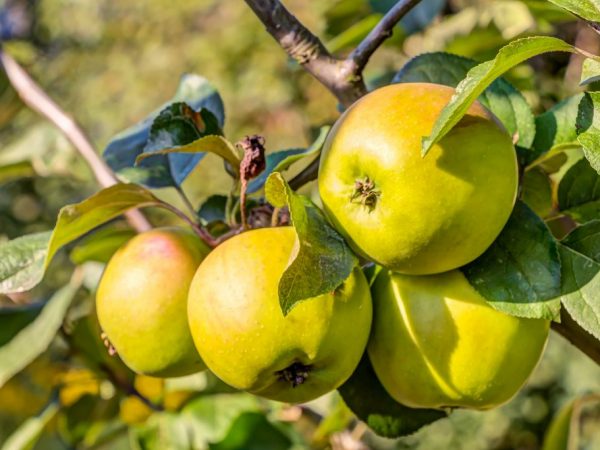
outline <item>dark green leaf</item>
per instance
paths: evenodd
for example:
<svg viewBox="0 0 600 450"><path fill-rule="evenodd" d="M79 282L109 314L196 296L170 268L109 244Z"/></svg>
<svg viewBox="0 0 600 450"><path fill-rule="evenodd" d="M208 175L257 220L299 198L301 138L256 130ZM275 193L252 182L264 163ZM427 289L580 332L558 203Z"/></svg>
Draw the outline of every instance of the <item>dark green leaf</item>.
<svg viewBox="0 0 600 450"><path fill-rule="evenodd" d="M152 187L179 186L203 157L206 153L192 149L193 153L182 152L178 149L205 136L222 134L216 119L210 111L201 108L198 113L185 103L181 102L171 104L161 111L152 124L146 144L141 152L135 159L135 167L127 172L128 176L136 176L135 181ZM146 153L155 155L150 159L139 162ZM175 147L179 148L171 155L164 151Z"/></svg>
<svg viewBox="0 0 600 450"><path fill-rule="evenodd" d="M559 6L584 19L595 22L600 22L600 6L597 2L597 0L549 0L553 3Z"/></svg>
<svg viewBox="0 0 600 450"><path fill-rule="evenodd" d="M502 78L498 78L491 83L480 96L478 100L498 117L511 135L518 135L518 144L527 159L531 158L527 149L532 145L535 135L535 124L533 114L527 102L521 93L508 82ZM428 53L413 58L402 68L394 78L392 82L426 82L440 84L455 88L465 77L470 69L477 65L476 61L456 55L447 53Z"/></svg>
<svg viewBox="0 0 600 450"><path fill-rule="evenodd" d="M288 149L268 154L266 158L266 165L265 170L248 184L247 192L252 193L262 189L269 175L274 172L283 172L296 162L310 156L319 155L330 128L329 125L321 128L318 136L314 142L308 148Z"/></svg>
<svg viewBox="0 0 600 450"><path fill-rule="evenodd" d="M218 129L222 129L224 121L224 114L223 103L215 88L205 78L191 74L187 74L182 77L180 84L174 97L149 115L146 119L120 133L111 140L104 152L103 156L109 166L121 176L131 182L139 182L152 187L170 186L175 180L168 174L172 169L174 178L182 180L193 168L202 157L201 155L173 155L162 160L158 159L154 160L151 167L135 168L135 161L138 155L143 151L150 134L150 128L158 114L172 103L185 102L195 111L200 111L204 108L216 117L216 124ZM214 130L205 134L220 134ZM178 169L185 169L179 174Z"/></svg>
<svg viewBox="0 0 600 450"><path fill-rule="evenodd" d="M532 57L544 53L557 51L572 52L578 52L576 48L557 38L545 36L538 36L515 40L502 48L494 59L480 64L469 71L466 77L456 88L456 94L442 111L433 128L431 135L423 139L422 154L424 155L460 121L471 105L485 90L494 80L510 69Z"/></svg>
<svg viewBox="0 0 600 450"><path fill-rule="evenodd" d="M225 221L225 210L227 202L227 196L221 195L213 195L207 199L201 206L198 213L204 224L216 221Z"/></svg>
<svg viewBox="0 0 600 450"><path fill-rule="evenodd" d="M111 220L132 208L151 206L166 206L149 191L137 185L131 184L118 184L102 190L80 203L63 207L59 214L53 233L42 233L21 237L0 245L0 293L22 292L30 289L40 282L49 263L59 249L97 227Z"/></svg>
<svg viewBox="0 0 600 450"><path fill-rule="evenodd" d="M562 275L563 283L561 299L564 306L575 321L587 331L600 340L600 220L595 220L577 228L563 239L560 247L562 263Z"/></svg>
<svg viewBox="0 0 600 450"><path fill-rule="evenodd" d="M534 167L524 172L521 183L521 199L540 217L547 217L552 211L552 188L551 181L547 174L539 167Z"/></svg>
<svg viewBox="0 0 600 450"><path fill-rule="evenodd" d="M0 347L0 387L4 385L11 377L22 370L38 356L47 349L61 325L67 310L81 284L80 276L74 276L71 282L55 293L35 319L17 333L11 340Z"/></svg>
<svg viewBox="0 0 600 450"><path fill-rule="evenodd" d="M558 199L559 209L570 216L579 223L583 223L591 220L600 219L600 174L594 170L586 159L581 159L568 170L561 180L558 189Z"/></svg>
<svg viewBox="0 0 600 450"><path fill-rule="evenodd" d="M577 119L577 131L579 135L577 141L583 148L585 157L587 158L593 168L600 174L600 92L591 92L585 94L584 98L580 104Z"/></svg>
<svg viewBox="0 0 600 450"><path fill-rule="evenodd" d="M58 401L53 401L37 416L31 417L24 422L10 435L1 448L1 450L29 450L33 449L43 430L59 411L60 407Z"/></svg>
<svg viewBox="0 0 600 450"><path fill-rule="evenodd" d="M593 92L580 94L569 98L555 105L552 109L537 117L536 122L537 133L534 144L535 154L540 155L549 152L534 163L544 162L550 156L559 156L567 150L583 148L584 154L594 169L600 173L600 115L595 112L600 109L600 93Z"/></svg>
<svg viewBox="0 0 600 450"><path fill-rule="evenodd" d="M536 134L533 146L537 155L541 155L560 145L568 145L576 143L577 139L577 120L580 109L580 105L585 98L585 94L580 94L568 98L554 105L551 109L536 117Z"/></svg>
<svg viewBox="0 0 600 450"><path fill-rule="evenodd" d="M39 314L45 303L39 302L38 303L28 304L23 306L19 306L0 308L0 347L7 343L13 338L24 328L32 322Z"/></svg>
<svg viewBox="0 0 600 450"><path fill-rule="evenodd" d="M445 417L446 413L438 410L420 409L413 409L396 402L385 390L379 381L366 354L365 354L352 376L338 389L347 406L378 435L390 438L396 438L414 433L422 427Z"/></svg>
<svg viewBox="0 0 600 450"><path fill-rule="evenodd" d="M299 241L299 248L298 253L284 272L279 283L279 296L280 304L283 314L287 315L298 302L333 291L341 285L348 277L358 262L357 258L351 251L341 236L329 224L320 210L307 198L293 192L279 172L274 172L268 178L265 187L266 198L274 207L281 207L288 206L293 224Z"/></svg>
<svg viewBox="0 0 600 450"><path fill-rule="evenodd" d="M157 133L158 137L156 141L149 141L157 150L149 150L139 155L136 160L136 164L140 164L149 158L153 158L157 155L177 154L188 153L213 153L227 161L238 172L242 156L234 146L222 136L216 135L210 135L198 138L186 144L182 145L177 144L172 135L169 134L163 130ZM178 142L184 142L186 139L180 136L181 140ZM191 135L190 138L194 139Z"/></svg>
<svg viewBox="0 0 600 450"><path fill-rule="evenodd" d="M555 319L560 312L561 268L557 245L545 224L531 209L521 202L517 202L514 211L500 235L484 254L462 269L470 284L497 310L520 317Z"/></svg>

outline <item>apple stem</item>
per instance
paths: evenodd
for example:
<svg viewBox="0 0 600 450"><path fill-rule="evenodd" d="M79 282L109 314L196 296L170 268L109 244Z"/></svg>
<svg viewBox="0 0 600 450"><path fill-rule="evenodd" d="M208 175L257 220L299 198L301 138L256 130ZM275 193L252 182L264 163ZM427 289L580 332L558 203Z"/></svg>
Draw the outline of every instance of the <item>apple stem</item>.
<svg viewBox="0 0 600 450"><path fill-rule="evenodd" d="M354 186L355 190L351 197L351 202L359 203L371 210L374 208L381 193L379 190L375 189L375 183L368 176L361 179L356 179Z"/></svg>
<svg viewBox="0 0 600 450"><path fill-rule="evenodd" d="M308 377L311 367L298 362L295 362L288 367L275 373L279 376L279 380L282 381L289 382L293 389L300 385L304 383Z"/></svg>

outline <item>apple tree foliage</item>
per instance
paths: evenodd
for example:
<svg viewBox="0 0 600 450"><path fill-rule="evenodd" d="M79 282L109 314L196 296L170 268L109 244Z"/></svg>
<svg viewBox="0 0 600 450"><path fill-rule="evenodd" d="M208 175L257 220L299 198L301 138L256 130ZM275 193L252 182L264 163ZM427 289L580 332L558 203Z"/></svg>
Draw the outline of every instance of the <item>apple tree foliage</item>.
<svg viewBox="0 0 600 450"><path fill-rule="evenodd" d="M282 313L287 314L298 302L336 289L356 265L361 263L327 220L314 200L291 189L286 170L318 158L328 128L324 128L308 148L283 149L267 153L264 171L250 180L240 180L240 167L245 153L223 132L226 120L223 100L213 85L200 75L185 75L172 99L110 141L101 155L121 182L101 190L81 202L62 207L53 229L30 234L0 244L0 294L11 295L29 291L40 282L55 257L66 250L77 265L90 261L106 262L115 249L133 235L133 231L106 226L130 209L157 208L186 221L215 247L239 228L240 207L249 215L266 211L277 218L287 214L298 235L299 250L278 284ZM508 42L492 59L480 62L450 53L426 53L413 57L389 80L393 83L428 82L456 87L456 94L440 114L430 136L423 136L422 156L458 123L473 102L478 99L495 114L514 139L520 165L520 197L502 233L482 256L461 269L473 287L496 309L515 316L550 319L559 324L566 314L585 339L578 342L583 350L598 355L600 346L600 93L591 89L560 101L536 117L523 94L502 75L530 59L554 51L583 56L582 85L594 87L600 76L600 58L553 36L529 36ZM161 412L131 432L140 448L155 448L164 439L174 448L228 448L266 438L271 448L289 448L295 438L287 426L271 422L261 413L263 406L257 399L241 396L215 380L200 396L193 396L175 412L158 407ZM97 373L109 374L113 384L138 392L126 367L103 353L96 322L84 317L66 327L69 309L75 308L78 291L86 281L81 268L46 301L0 311L0 387L43 353L61 332ZM451 412L411 409L391 399L376 378L366 355L352 377L338 389L347 407L376 433L386 437L402 437L446 416ZM223 168L231 177L231 195L215 195L185 213L158 196L154 189L168 187L182 191L182 183L209 152L223 159ZM44 426L64 408L66 421L75 421L78 409L101 420L113 404L99 411L85 395L67 407L54 396L40 415L23 424L1 448L26 448L34 443ZM402 36L423 29L441 11L444 2L430 1L419 4L397 27ZM381 15L382 2L373 2L370 16L340 33L330 46L342 49L358 41ZM595 25L600 21L600 5L594 1L551 0L554 4ZM27 162L0 167L0 184L33 171ZM249 200L240 201L242 181ZM377 269L365 263L365 271L370 277Z"/></svg>

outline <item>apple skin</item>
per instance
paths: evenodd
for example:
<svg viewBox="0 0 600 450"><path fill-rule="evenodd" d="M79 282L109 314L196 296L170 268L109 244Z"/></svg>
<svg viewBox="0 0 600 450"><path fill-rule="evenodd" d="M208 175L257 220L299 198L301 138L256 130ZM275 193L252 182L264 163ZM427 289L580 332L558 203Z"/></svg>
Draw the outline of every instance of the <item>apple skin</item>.
<svg viewBox="0 0 600 450"><path fill-rule="evenodd" d="M460 407L485 410L509 401L524 384L536 366L544 350L549 332L549 320L519 318L502 313L490 307L458 270L431 276L410 276L383 270L378 276L372 288L374 307L373 329L368 346L368 353L376 374L384 387L393 398L409 407L443 409L449 407Z"/></svg>
<svg viewBox="0 0 600 450"><path fill-rule="evenodd" d="M429 135L438 116L453 94L454 88L424 83L406 83L386 86L367 94L347 110L334 125L325 143L321 158L318 181L319 191L327 215L355 251L362 256L392 270L414 275L440 273L463 266L481 255L496 238L508 220L516 199L518 184L518 169L516 155L511 138L493 115L478 102L474 103L460 123L423 158L421 154L421 137ZM353 197L356 192L356 183L367 178L374 184L371 206L360 203L363 196Z"/></svg>
<svg viewBox="0 0 600 450"><path fill-rule="evenodd" d="M372 318L372 306L368 283L358 266L337 291L306 300L298 304L284 317L279 305L278 286L281 276L288 264L296 243L295 231L290 227L253 229L229 239L214 250L200 266L191 285L188 303L188 314L191 332L198 350L209 369L227 384L263 397L284 402L299 403L314 399L338 387L352 374L365 350ZM298 363L308 368L308 375L302 384L293 387L290 381L283 380L280 372Z"/></svg>
<svg viewBox="0 0 600 450"><path fill-rule="evenodd" d="M158 377L170 377L183 376L206 369L194 346L187 322L187 296L190 283L200 263L210 250L196 235L186 230L174 228L159 228L137 235L121 247L113 256L107 265L99 285L96 297L97 312L100 325L124 363L137 373Z"/></svg>

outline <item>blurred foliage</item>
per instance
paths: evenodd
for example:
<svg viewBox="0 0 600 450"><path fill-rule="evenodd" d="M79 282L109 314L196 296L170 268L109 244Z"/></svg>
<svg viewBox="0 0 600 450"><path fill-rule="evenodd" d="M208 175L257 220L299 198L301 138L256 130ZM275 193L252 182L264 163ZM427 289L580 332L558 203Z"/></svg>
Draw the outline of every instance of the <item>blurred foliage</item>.
<svg viewBox="0 0 600 450"><path fill-rule="evenodd" d="M181 448L244 449L332 448L337 449L539 449L553 415L564 405L578 397L600 390L600 369L560 337L552 336L543 360L525 389L512 402L490 412L458 411L404 439L388 440L376 436L355 421L336 392L302 407L289 407L235 392L209 374L163 381L133 375L117 358L110 358L104 348L93 310L93 296L102 265L116 245L95 249L85 240L58 255L43 283L30 292L0 299L0 307L45 300L69 280L74 261L83 264L83 284L59 334L48 350L0 389L0 445L28 419L60 402L61 410L48 416L48 425L34 448L42 450ZM322 125L331 124L339 114L335 99L285 55L242 1L199 0L192 2L149 0L142 2L75 0L0 0L0 32L6 33L6 11L20 11L18 39L4 43L4 47L27 68L46 90L83 125L100 152L116 133L138 122L173 95L183 73L199 73L216 86L225 103L225 133L233 142L253 132L266 136L268 152L309 146ZM66 141L53 127L22 105L4 77L0 77L0 241L53 227L60 207L83 200L97 189L89 170ZM404 26L374 55L365 75L370 86L385 84L412 57L425 52L451 52L480 61L490 58L510 39L535 34L553 34L594 53L600 49L600 39L571 15L546 0L448 0L437 15L436 2L432 2L433 18ZM289 1L285 3L312 30L340 54L346 53L367 33L388 2L358 0ZM580 56L549 54L516 67L505 77L523 93L537 115L567 96L579 92ZM211 193L227 194L231 183L218 158L208 154L183 185L196 207ZM596 413L582 427L591 436L600 426L600 418ZM544 214L552 207L547 197L531 201ZM109 224L105 235L120 240L110 229L126 234L122 223ZM161 213L150 213L156 225L174 220ZM162 189L156 194L177 203L174 191ZM598 437L586 440L586 449L598 448ZM547 183L532 172L527 176L531 183Z"/></svg>

